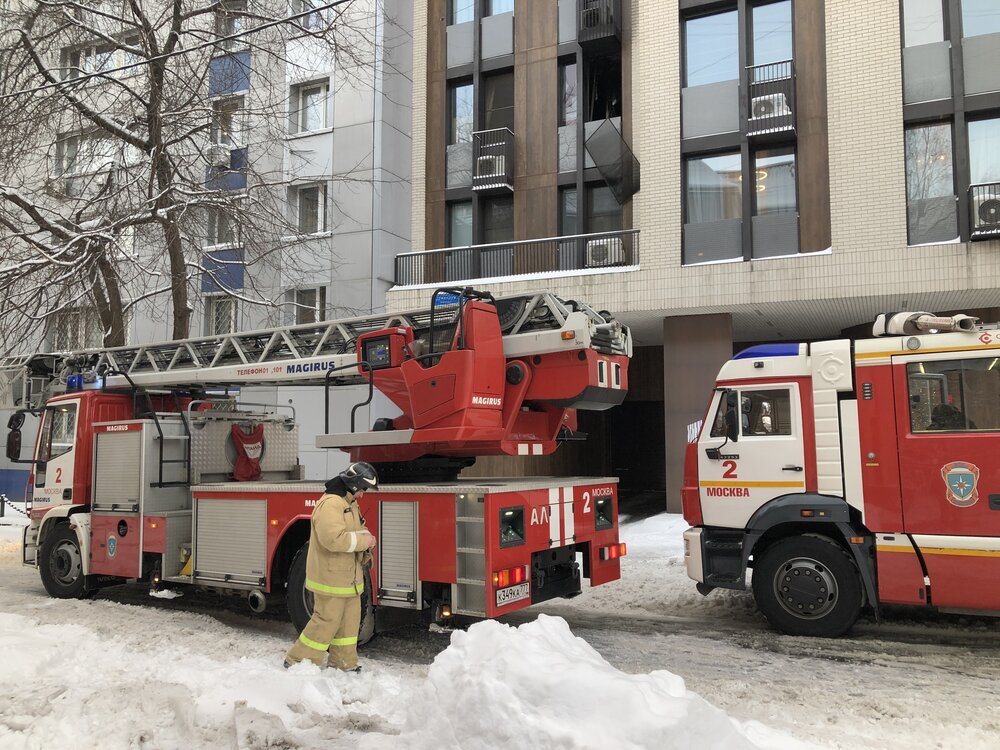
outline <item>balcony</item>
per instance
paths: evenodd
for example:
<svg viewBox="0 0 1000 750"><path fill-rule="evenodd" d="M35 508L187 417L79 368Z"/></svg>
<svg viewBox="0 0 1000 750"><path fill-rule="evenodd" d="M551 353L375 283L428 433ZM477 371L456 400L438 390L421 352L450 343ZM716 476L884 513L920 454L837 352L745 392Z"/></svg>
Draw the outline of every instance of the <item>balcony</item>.
<svg viewBox="0 0 1000 750"><path fill-rule="evenodd" d="M972 240L1000 239L1000 183L974 184L969 189L969 201L971 216L971 236Z"/></svg>
<svg viewBox="0 0 1000 750"><path fill-rule="evenodd" d="M621 0L577 0L578 40L585 52L601 52L619 47L622 39L623 20Z"/></svg>
<svg viewBox="0 0 1000 750"><path fill-rule="evenodd" d="M450 248L400 254L395 257L395 286L414 286L502 278L512 278L545 275L573 275L565 272L600 273L615 269L637 267L639 262L639 230L624 230L620 231Z"/></svg>
<svg viewBox="0 0 1000 750"><path fill-rule="evenodd" d="M473 132L473 179L472 190L479 192L487 192L513 190L514 145L514 134L506 127L492 130Z"/></svg>
<svg viewBox="0 0 1000 750"><path fill-rule="evenodd" d="M775 134L795 133L795 93L793 60L748 67L749 95L747 136L765 136Z"/></svg>

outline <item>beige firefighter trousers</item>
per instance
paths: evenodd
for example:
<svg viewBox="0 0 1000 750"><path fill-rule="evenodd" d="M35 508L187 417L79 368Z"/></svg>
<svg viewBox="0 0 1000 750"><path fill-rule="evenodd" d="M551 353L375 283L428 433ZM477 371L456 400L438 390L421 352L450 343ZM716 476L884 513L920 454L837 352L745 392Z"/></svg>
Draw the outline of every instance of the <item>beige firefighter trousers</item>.
<svg viewBox="0 0 1000 750"><path fill-rule="evenodd" d="M357 646L361 614L361 596L337 597L314 594L314 611L312 617L286 656L286 660L291 663L309 660L320 666L335 667L342 670L352 670L358 665Z"/></svg>

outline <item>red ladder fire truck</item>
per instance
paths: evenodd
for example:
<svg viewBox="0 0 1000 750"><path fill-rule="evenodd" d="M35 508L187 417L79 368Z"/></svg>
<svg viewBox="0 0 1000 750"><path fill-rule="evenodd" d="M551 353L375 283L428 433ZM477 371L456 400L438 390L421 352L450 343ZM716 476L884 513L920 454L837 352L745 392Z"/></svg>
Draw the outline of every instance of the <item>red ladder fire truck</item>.
<svg viewBox="0 0 1000 750"><path fill-rule="evenodd" d="M710 406L696 439L687 446L683 496L684 515L691 527L684 535L687 572L704 595L715 588L745 589L747 568L752 568L752 588L757 605L773 625L790 634L836 636L848 631L864 608L892 604L932 606L942 610L1000 614L1000 378L1000 329L964 315L944 318L921 312L880 315L874 326L875 339L757 346L743 351L721 368Z"/></svg>
<svg viewBox="0 0 1000 750"><path fill-rule="evenodd" d="M552 598L580 594L582 573L594 586L619 578L617 486L613 478L456 479L479 455L549 455L561 441L577 439L576 409L607 410L625 399L631 342L627 327L586 305L542 294L500 299L469 289L436 290L429 311L368 317L140 346L27 357L10 370L23 408L10 417L7 456L20 461L21 426L28 410L40 417L27 492L31 523L24 529L23 563L38 568L48 594L62 598L83 597L103 586L135 580L239 591L258 612L282 594L296 628L307 623L312 602L303 585L310 514L324 484L300 479L297 424L278 409L241 403L218 392L235 386L309 384L325 387L328 425L317 445L349 451L351 459L373 462L383 479L379 491L364 494L361 508L380 544L366 583L361 640L375 632L375 608L409 609L443 619L452 613L491 618ZM365 384L368 397L351 412L351 432L332 435L329 426L331 386ZM355 410L372 400L375 388L393 402L399 415L375 420L372 429L354 431ZM251 481L233 481L240 455L249 461Z"/></svg>

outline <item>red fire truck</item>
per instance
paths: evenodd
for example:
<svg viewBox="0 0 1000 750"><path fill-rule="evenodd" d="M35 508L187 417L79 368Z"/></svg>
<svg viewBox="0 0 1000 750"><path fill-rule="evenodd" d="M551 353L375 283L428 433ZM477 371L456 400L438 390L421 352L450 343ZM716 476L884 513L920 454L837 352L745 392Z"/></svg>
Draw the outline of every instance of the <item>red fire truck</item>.
<svg viewBox="0 0 1000 750"><path fill-rule="evenodd" d="M283 595L293 623L301 629L311 613L311 595L303 588L310 513L324 485L301 479L296 421L280 408L245 403L221 392L237 385L315 384L326 389L327 428L316 445L349 451L351 459L373 462L383 479L379 491L364 494L361 508L380 543L365 588L362 641L374 633L376 608L407 609L441 619L456 614L491 618L555 597L571 597L581 592L581 572L594 586L619 578L617 486L613 478L457 479L478 455L548 455L563 441L577 439L576 409L609 409L625 398L631 341L627 327L583 304L542 294L500 299L467 288L435 291L429 311L351 319L151 345L28 357L14 369L23 408L10 418L7 457L32 464L27 494L31 507L23 542L23 564L38 568L46 591L58 598L84 597L103 586L138 580L160 585L187 585L240 592L256 612ZM330 394L337 386L361 384L368 397L351 411L351 432L330 433ZM376 419L371 429L355 430L355 410L372 400L376 388L394 404L396 416ZM31 459L20 459L21 427L28 410L41 418Z"/></svg>
<svg viewBox="0 0 1000 750"><path fill-rule="evenodd" d="M1000 435L1000 329L967 316L937 317L924 312L880 315L869 340L755 346L742 352L722 367L706 417L694 442L687 447L683 495L684 516L692 527L684 534L687 571L704 595L715 588L745 589L747 568L752 568L751 585L757 605L773 625L790 634L837 636L851 628L863 608L891 604L922 605L950 611L1000 613L1000 463L997 459Z"/></svg>

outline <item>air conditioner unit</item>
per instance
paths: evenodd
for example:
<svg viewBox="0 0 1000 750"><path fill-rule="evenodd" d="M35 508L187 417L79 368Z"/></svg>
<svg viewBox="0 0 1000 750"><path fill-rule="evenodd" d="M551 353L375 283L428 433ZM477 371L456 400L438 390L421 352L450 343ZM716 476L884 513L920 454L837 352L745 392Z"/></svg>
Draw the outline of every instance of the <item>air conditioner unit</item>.
<svg viewBox="0 0 1000 750"><path fill-rule="evenodd" d="M585 267L596 267L612 265L623 262L622 253L622 243L620 238L613 237L588 240L586 246Z"/></svg>
<svg viewBox="0 0 1000 750"><path fill-rule="evenodd" d="M975 223L975 228L987 228L1000 230L1000 193L995 193L988 192L975 195L973 201L973 207Z"/></svg>
<svg viewBox="0 0 1000 750"><path fill-rule="evenodd" d="M231 156L232 152L230 146L226 144L212 144L207 148L206 157L210 165L216 167L223 167L228 168L231 163Z"/></svg>
<svg viewBox="0 0 1000 750"><path fill-rule="evenodd" d="M478 157L476 162L475 177L480 178L497 177L501 177L505 176L505 157L501 154L485 154Z"/></svg>
<svg viewBox="0 0 1000 750"><path fill-rule="evenodd" d="M781 93L776 93L752 98L751 103L751 119L760 119L779 116L786 116L791 114L785 94Z"/></svg>

